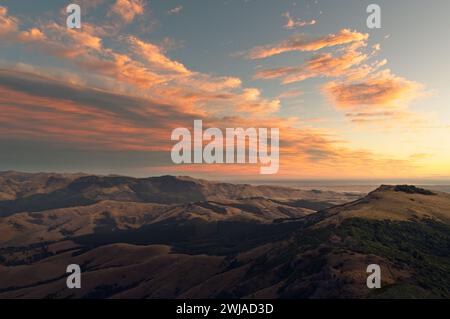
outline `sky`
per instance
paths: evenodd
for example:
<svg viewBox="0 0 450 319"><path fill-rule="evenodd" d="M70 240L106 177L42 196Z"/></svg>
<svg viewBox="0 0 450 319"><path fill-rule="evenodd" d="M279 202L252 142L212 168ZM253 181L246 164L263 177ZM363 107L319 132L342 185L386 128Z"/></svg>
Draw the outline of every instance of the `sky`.
<svg viewBox="0 0 450 319"><path fill-rule="evenodd" d="M342 0L338 1L308 0L303 1L265 0L204 0L186 1L102 0L54 1L0 0L0 170L75 172L145 176L169 174L219 179L259 179L260 164L174 164L169 153L174 145L170 134L177 127L192 128L194 119L202 119L204 128L280 128L280 165L278 173L264 178L287 179L450 178L450 81L449 0L420 1L416 0L380 1ZM82 29L66 28L66 6L71 3L80 4ZM368 29L366 8L373 2L381 7L381 28Z"/></svg>

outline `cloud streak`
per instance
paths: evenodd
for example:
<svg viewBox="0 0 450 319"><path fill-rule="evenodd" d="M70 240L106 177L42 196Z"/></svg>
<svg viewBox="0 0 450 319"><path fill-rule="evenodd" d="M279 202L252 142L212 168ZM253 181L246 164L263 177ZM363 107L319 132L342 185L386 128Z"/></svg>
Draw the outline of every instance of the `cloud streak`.
<svg viewBox="0 0 450 319"><path fill-rule="evenodd" d="M315 38L313 38L305 34L297 34L292 36L287 39L275 44L264 46L254 47L246 56L250 59L261 59L266 58L288 52L297 51L303 52L308 51L317 51L324 48L361 41L364 41L368 39L368 34L362 33L348 29L343 29L337 33Z"/></svg>
<svg viewBox="0 0 450 319"><path fill-rule="evenodd" d="M183 7L184 6L180 5L178 6L177 6L167 11L168 14L171 15L179 14L183 9Z"/></svg>
<svg viewBox="0 0 450 319"><path fill-rule="evenodd" d="M294 19L289 12L285 12L283 15L287 20L284 26L285 29L293 29L298 27L302 27L311 25L315 25L317 22L317 21L313 19L308 21L303 21Z"/></svg>
<svg viewBox="0 0 450 319"><path fill-rule="evenodd" d="M158 69L168 71L189 75L191 73L182 63L172 60L166 56L160 47L154 44L142 41L137 38L131 35L128 39L133 49L134 53L143 58L147 62L151 64Z"/></svg>
<svg viewBox="0 0 450 319"><path fill-rule="evenodd" d="M344 51L344 53L336 57L331 53L320 53L309 59L304 64L297 66L277 68L270 69L257 72L255 76L256 79L272 79L281 78L283 84L288 84L303 81L310 78L321 77L338 77L346 74L351 68L360 64L368 59L368 55L352 49Z"/></svg>

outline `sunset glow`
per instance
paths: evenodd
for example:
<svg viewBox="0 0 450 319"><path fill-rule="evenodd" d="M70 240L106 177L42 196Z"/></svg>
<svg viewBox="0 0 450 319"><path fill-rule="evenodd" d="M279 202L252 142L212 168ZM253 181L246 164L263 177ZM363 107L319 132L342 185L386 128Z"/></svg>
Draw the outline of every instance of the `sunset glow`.
<svg viewBox="0 0 450 319"><path fill-rule="evenodd" d="M407 1L378 1L384 8L382 29L369 29L366 25L366 2L345 0L345 5L329 1L276 1L276 7L253 1L162 1L120 0L77 1L82 10L82 29L67 29L64 2L56 6L55 1L24 2L7 0L0 3L0 121L0 170L48 171L110 173L140 176L170 174L210 177L258 178L259 165L221 164L173 165L170 155L172 130L179 127L191 127L194 120L202 120L204 128L251 127L280 128L280 155L279 172L270 178L450 178L450 90L450 44L448 40L450 3L446 1L434 1L432 7L423 1L408 1L407 6L415 7L416 17L401 14Z"/></svg>

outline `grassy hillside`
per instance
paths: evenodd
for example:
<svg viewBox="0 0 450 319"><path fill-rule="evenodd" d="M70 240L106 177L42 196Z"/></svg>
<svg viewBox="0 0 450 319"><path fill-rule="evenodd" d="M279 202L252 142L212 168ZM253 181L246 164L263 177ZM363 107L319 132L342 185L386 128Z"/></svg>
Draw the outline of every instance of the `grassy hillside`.
<svg viewBox="0 0 450 319"><path fill-rule="evenodd" d="M79 222L90 227L89 231L68 233L62 237L20 246L5 246L0 249L0 272L5 279L0 280L0 297L53 298L271 298L450 298L450 195L436 191L432 192L412 186L401 185L381 187L361 199L306 214L289 214L306 203L300 199L272 199L253 197L225 200L213 200L170 206L170 211L165 204L138 203L140 212L127 203L105 202L116 212L105 216L91 206L73 208L69 214L66 208L61 212L52 211L30 214L18 214L8 217L8 222L20 217L35 218L40 227L47 227L53 215L59 224L63 215L68 226L80 215L92 222ZM81 265L86 283L81 290L71 291L65 289L64 264L77 263ZM370 290L366 285L368 264L379 264L382 272L382 289ZM46 216L41 221L37 216Z"/></svg>

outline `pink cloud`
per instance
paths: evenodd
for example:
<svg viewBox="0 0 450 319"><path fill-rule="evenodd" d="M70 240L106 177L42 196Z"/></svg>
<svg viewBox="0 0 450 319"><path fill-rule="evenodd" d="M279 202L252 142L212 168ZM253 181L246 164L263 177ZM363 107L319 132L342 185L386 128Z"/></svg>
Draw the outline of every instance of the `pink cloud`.
<svg viewBox="0 0 450 319"><path fill-rule="evenodd" d="M130 36L129 41L135 53L149 63L153 65L158 69L163 70L170 71L186 75L191 73L182 63L172 60L166 56L162 49L158 46L154 44L140 40L134 36Z"/></svg>
<svg viewBox="0 0 450 319"><path fill-rule="evenodd" d="M303 65L291 67L286 67L263 70L256 73L255 78L260 79L268 79L281 78L283 83L286 84L302 81L309 78L320 77L338 77L343 75L354 66L359 65L369 57L365 54L354 50L349 50L336 57L330 53L321 53L316 55L308 60Z"/></svg>
<svg viewBox="0 0 450 319"><path fill-rule="evenodd" d="M342 109L359 109L368 107L375 108L395 108L401 107L410 101L422 95L423 93L421 84L414 82L392 74L389 69L379 72L357 82L341 82L333 81L326 84L323 89L325 93L337 108Z"/></svg>
<svg viewBox="0 0 450 319"><path fill-rule="evenodd" d="M8 10L5 6L0 6L0 35L5 35L16 32L18 28L19 20L16 18L8 15Z"/></svg>
<svg viewBox="0 0 450 319"><path fill-rule="evenodd" d="M33 28L27 31L23 31L19 34L18 39L21 41L25 42L44 41L46 37L44 33L42 33L40 29L37 28Z"/></svg>
<svg viewBox="0 0 450 319"><path fill-rule="evenodd" d="M144 13L144 2L141 0L116 0L115 4L110 8L110 13L119 16L125 23L129 23L133 21L135 17Z"/></svg>
<svg viewBox="0 0 450 319"><path fill-rule="evenodd" d="M283 15L287 20L285 26L284 24L284 28L288 29L292 29L298 27L302 27L310 25L313 25L317 23L317 21L313 19L309 21L305 21L297 20L294 19L289 12L285 12Z"/></svg>
<svg viewBox="0 0 450 319"><path fill-rule="evenodd" d="M249 59L261 59L287 52L296 51L316 51L323 48L356 42L364 41L368 39L368 34L361 33L347 29L343 29L335 34L331 34L317 38L312 38L304 34L296 34L287 39L275 44L257 47L251 50L248 55Z"/></svg>

